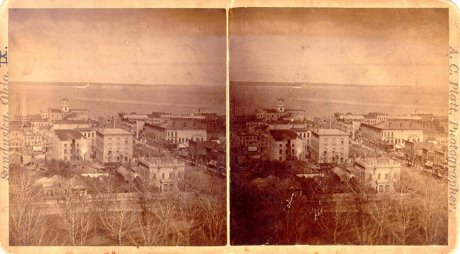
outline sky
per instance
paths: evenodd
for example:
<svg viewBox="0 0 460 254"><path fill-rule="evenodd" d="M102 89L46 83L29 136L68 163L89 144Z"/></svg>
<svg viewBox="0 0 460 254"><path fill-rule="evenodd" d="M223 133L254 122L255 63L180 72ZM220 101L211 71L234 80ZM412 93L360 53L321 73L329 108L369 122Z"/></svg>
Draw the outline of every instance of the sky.
<svg viewBox="0 0 460 254"><path fill-rule="evenodd" d="M271 82L295 82L364 85L420 86L438 88L446 88L448 84L448 9L364 9L266 8L240 8L231 10L229 18L230 48L230 81Z"/></svg>
<svg viewBox="0 0 460 254"><path fill-rule="evenodd" d="M68 9L9 9L9 72L12 81L44 82L77 82L131 84L142 84L215 85L225 85L226 79L226 15L223 9Z"/></svg>

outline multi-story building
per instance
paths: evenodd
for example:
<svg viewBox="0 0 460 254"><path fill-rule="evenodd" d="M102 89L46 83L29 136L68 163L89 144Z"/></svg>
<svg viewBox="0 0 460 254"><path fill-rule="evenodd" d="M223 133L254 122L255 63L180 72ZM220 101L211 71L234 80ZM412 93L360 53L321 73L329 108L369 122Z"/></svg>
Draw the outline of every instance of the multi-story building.
<svg viewBox="0 0 460 254"><path fill-rule="evenodd" d="M126 131L122 129L115 129L114 128L110 129L96 130L95 148L96 152L95 155L97 161L105 163L110 162L129 163L133 156L133 134Z"/></svg>
<svg viewBox="0 0 460 254"><path fill-rule="evenodd" d="M90 122L89 122L85 120L57 120L53 122L52 127L53 130L67 130L85 128L90 128L91 126Z"/></svg>
<svg viewBox="0 0 460 254"><path fill-rule="evenodd" d="M311 136L311 158L316 164L323 163L345 163L348 158L349 154L349 136L348 134L336 129L318 129L312 131Z"/></svg>
<svg viewBox="0 0 460 254"><path fill-rule="evenodd" d="M370 125L374 125L382 123L386 121L388 117L388 115L383 113L373 112L371 112L366 115L362 116L364 117L363 123Z"/></svg>
<svg viewBox="0 0 460 254"><path fill-rule="evenodd" d="M16 130L11 130L9 134L9 151L12 152L20 152L23 150L24 144L24 134L22 131Z"/></svg>
<svg viewBox="0 0 460 254"><path fill-rule="evenodd" d="M96 129L92 128L78 128L80 129L76 129L88 140L88 153L90 157L90 158L94 159L96 150L95 148L96 140Z"/></svg>
<svg viewBox="0 0 460 254"><path fill-rule="evenodd" d="M367 158L365 159L359 159L355 161L354 166L355 175L357 175L363 184L367 186L380 193L394 191L394 184L400 180L400 174L401 164L394 160L387 158Z"/></svg>
<svg viewBox="0 0 460 254"><path fill-rule="evenodd" d="M304 142L297 134L297 133L291 130L270 130L270 136L268 140L268 145L269 149L268 154L268 158L272 160L284 161L289 160L304 160L305 158Z"/></svg>
<svg viewBox="0 0 460 254"><path fill-rule="evenodd" d="M65 98L61 100L61 106L59 109L53 108L48 109L48 119L50 123L54 123L55 121L66 120L85 120L85 121L89 119L89 114L88 110L84 109L71 109L67 98Z"/></svg>
<svg viewBox="0 0 460 254"><path fill-rule="evenodd" d="M164 117L161 116L166 115L172 116L171 115L171 113L163 112L152 112L151 114L147 114L147 118L146 123L153 124L153 125L158 124L164 123L168 120Z"/></svg>
<svg viewBox="0 0 460 254"><path fill-rule="evenodd" d="M310 150L312 133L312 129L311 128L307 128L303 127L305 128L293 128L290 130L294 131L303 142L304 148L305 157L308 158L310 155Z"/></svg>
<svg viewBox="0 0 460 254"><path fill-rule="evenodd" d="M174 191L178 189L178 183L183 179L184 175L185 163L179 160L172 157L166 156L167 157L147 158L140 158L138 162L139 162L139 166L140 174L148 183L155 185L162 192Z"/></svg>
<svg viewBox="0 0 460 254"><path fill-rule="evenodd" d="M39 130L45 128L49 128L50 126L50 124L48 120L46 119L41 119L39 120L32 120L31 123L31 127L33 132L39 132Z"/></svg>
<svg viewBox="0 0 460 254"><path fill-rule="evenodd" d="M62 160L66 161L73 160L83 160L87 159L88 145L87 139L77 130L55 130L54 133L55 134L52 140L52 158L56 160Z"/></svg>
<svg viewBox="0 0 460 254"><path fill-rule="evenodd" d="M42 143L42 136L40 133L26 132L23 136L23 151L37 152L41 152L43 150Z"/></svg>
<svg viewBox="0 0 460 254"><path fill-rule="evenodd" d="M277 102L276 107L276 109L260 109L256 110L256 118L260 120L262 120L266 122L270 122L280 120L305 121L305 111L300 109L286 109L284 103L284 99L280 98Z"/></svg>
<svg viewBox="0 0 460 254"><path fill-rule="evenodd" d="M14 120L20 122L26 122L37 121L42 120L42 116L39 114L34 114L32 115L28 114L26 115L17 115Z"/></svg>
<svg viewBox="0 0 460 254"><path fill-rule="evenodd" d="M387 149L395 148L396 144L402 148L404 146L404 141L423 142L424 138L423 131L419 125L417 121L409 120L387 120L386 122L375 125L365 124L361 124L360 131L360 135L366 145L371 145Z"/></svg>
<svg viewBox="0 0 460 254"><path fill-rule="evenodd" d="M204 125L201 121L194 119L172 119L167 122L163 124L155 125L149 124L147 122L144 126L144 136L147 140L148 143L157 144L168 146L176 147L187 146L189 140L198 141L203 141L207 140L207 132Z"/></svg>

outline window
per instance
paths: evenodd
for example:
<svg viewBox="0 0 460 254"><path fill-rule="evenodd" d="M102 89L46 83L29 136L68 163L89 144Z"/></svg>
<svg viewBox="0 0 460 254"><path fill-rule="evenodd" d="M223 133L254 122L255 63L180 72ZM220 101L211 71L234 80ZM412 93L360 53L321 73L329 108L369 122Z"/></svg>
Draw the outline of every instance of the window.
<svg viewBox="0 0 460 254"><path fill-rule="evenodd" d="M282 149L280 149L279 152L279 154L282 154Z"/></svg>
<svg viewBox="0 0 460 254"><path fill-rule="evenodd" d="M165 173L162 173L162 179L165 179Z"/></svg>
<svg viewBox="0 0 460 254"><path fill-rule="evenodd" d="M385 179L388 180L389 178L389 174L387 173L385 173Z"/></svg>
<svg viewBox="0 0 460 254"><path fill-rule="evenodd" d="M378 192L383 192L383 185L379 185L379 189Z"/></svg>
<svg viewBox="0 0 460 254"><path fill-rule="evenodd" d="M381 178L381 174L379 172L378 177L379 181Z"/></svg>
<svg viewBox="0 0 460 254"><path fill-rule="evenodd" d="M67 149L64 149L64 154L67 154Z"/></svg>

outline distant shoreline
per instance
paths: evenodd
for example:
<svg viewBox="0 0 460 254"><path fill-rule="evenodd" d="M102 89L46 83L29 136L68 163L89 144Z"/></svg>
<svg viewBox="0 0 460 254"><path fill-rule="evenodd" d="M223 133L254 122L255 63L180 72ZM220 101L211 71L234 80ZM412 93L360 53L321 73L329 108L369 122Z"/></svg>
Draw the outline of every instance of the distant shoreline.
<svg viewBox="0 0 460 254"><path fill-rule="evenodd" d="M374 84L376 85L368 84L349 84L327 83L322 83L300 82L280 82L272 81L268 82L246 81L230 81L230 85L241 86L257 86L261 85L276 86L291 86L302 87L300 86L312 87L325 86L332 87L336 86L343 87L341 86L362 87L393 87L397 88L426 87L426 86L404 85L382 85Z"/></svg>
<svg viewBox="0 0 460 254"><path fill-rule="evenodd" d="M172 86L177 87L219 87L218 85L204 84L147 84L138 84L134 83L130 84L124 83L111 83L89 82L43 82L21 81L10 81L10 85L17 86L55 86L67 86L72 87L77 86L81 87L92 86L113 86L115 87L120 86L149 87L151 86L160 87ZM222 87L225 88L225 84L222 84Z"/></svg>

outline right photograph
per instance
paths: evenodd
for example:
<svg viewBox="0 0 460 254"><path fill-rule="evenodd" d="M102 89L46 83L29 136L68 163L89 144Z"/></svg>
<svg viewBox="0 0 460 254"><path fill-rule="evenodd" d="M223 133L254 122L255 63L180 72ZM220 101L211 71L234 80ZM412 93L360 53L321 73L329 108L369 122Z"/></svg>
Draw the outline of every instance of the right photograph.
<svg viewBox="0 0 460 254"><path fill-rule="evenodd" d="M334 8L234 8L229 11L230 111L230 236L232 245L286 245L294 244L329 245L448 245L448 185L447 176L449 28L449 9L437 8L398 9Z"/></svg>

